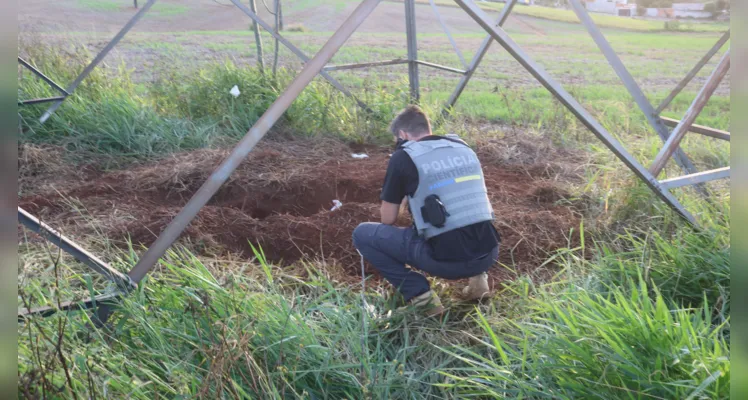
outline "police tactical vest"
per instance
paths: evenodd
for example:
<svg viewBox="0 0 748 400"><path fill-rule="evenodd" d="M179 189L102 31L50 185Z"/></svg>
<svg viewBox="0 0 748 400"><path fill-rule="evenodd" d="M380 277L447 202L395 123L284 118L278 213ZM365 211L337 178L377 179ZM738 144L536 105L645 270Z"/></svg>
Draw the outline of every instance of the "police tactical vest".
<svg viewBox="0 0 748 400"><path fill-rule="evenodd" d="M480 162L472 149L462 141L457 142L447 139L410 141L403 145L404 151L410 156L417 168L419 180L417 189L413 196L409 196L409 205L418 234L428 239L446 232L480 222L493 220L493 210L487 195L487 191ZM426 200L432 195L437 195L448 215L443 226L437 227L426 221L422 212ZM446 136L458 140L456 135L451 134Z"/></svg>

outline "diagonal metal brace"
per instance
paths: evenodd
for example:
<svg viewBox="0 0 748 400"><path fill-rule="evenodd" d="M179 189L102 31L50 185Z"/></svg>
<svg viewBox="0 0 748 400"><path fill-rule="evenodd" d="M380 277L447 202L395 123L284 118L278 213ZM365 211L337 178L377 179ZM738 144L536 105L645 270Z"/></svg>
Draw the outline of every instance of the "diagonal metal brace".
<svg viewBox="0 0 748 400"><path fill-rule="evenodd" d="M443 29L454 49L456 54L461 62L464 68L468 69L468 65L466 62L462 53L459 49L456 42L453 37L447 25L443 19L440 12L439 12L434 0L429 0L432 9Z"/></svg>
<svg viewBox="0 0 748 400"><path fill-rule="evenodd" d="M730 68L730 51L728 50L722 57L719 63L710 76L687 110L683 118L673 130L672 134L665 143L655 159L649 170L655 176L659 175L670 157L679 147L680 142L684 138L690 127L702 110L729 70Z"/></svg>
<svg viewBox="0 0 748 400"><path fill-rule="evenodd" d="M612 67L623 83L628 91L632 96L649 123L659 136L664 143L671 134L668 129L657 116L657 113L641 89L595 23L579 0L568 0L574 11ZM674 155L676 163L687 173L696 173L697 169L684 152L680 148Z"/></svg>
<svg viewBox="0 0 748 400"><path fill-rule="evenodd" d="M275 29L261 19L258 15L238 0L231 0L232 3L277 40L285 46L293 53L305 63L309 62L310 58L297 47L274 30ZM345 95L352 98L360 107L368 112L373 112L373 110L360 100L348 90L337 80L323 70L318 73L337 89Z"/></svg>
<svg viewBox="0 0 748 400"><path fill-rule="evenodd" d="M18 62L22 65L47 83L52 87L60 92L64 96L68 96L70 93L63 88L32 65L20 57L18 57Z"/></svg>
<svg viewBox="0 0 748 400"><path fill-rule="evenodd" d="M118 271L110 266L69 239L53 228L37 219L22 208L18 207L18 216L19 222L29 229L35 232L78 260L117 285L123 291L134 289L136 285L130 277Z"/></svg>
<svg viewBox="0 0 748 400"><path fill-rule="evenodd" d="M69 97L80 84L96 67L120 41L157 1L155 0L149 0L126 24L115 36L95 57L66 89ZM43 124L60 106L65 99L57 101L49 107L45 113L41 116L39 121Z"/></svg>
<svg viewBox="0 0 748 400"><path fill-rule="evenodd" d="M464 76L460 80L457 86L447 101L442 110L442 116L446 117L456 102L472 77L483 58L488 51L493 40L493 39L489 33L483 40L478 50L471 61ZM508 17L516 3L518 0L508 0L501 11L499 16L494 24L501 27Z"/></svg>
<svg viewBox="0 0 748 400"><path fill-rule="evenodd" d="M454 0L462 8L529 72L592 132L630 169L659 197L670 207L690 223L697 226L696 220L675 197L658 182L655 177L632 156L600 123L557 82L539 65L526 54L523 49L514 42L502 28L494 26L483 11L472 0Z"/></svg>
<svg viewBox="0 0 748 400"><path fill-rule="evenodd" d="M52 315L60 311L73 311L84 310L114 305L124 294L121 291L113 294L105 294L82 300L77 300L64 302L56 306L45 306L23 310L19 308L17 315L17 321L22 322L34 316L47 317Z"/></svg>
<svg viewBox="0 0 748 400"><path fill-rule="evenodd" d="M696 75L730 38L730 32L728 29L715 44L699 61L660 104L655 111L658 116L672 101L688 84Z"/></svg>

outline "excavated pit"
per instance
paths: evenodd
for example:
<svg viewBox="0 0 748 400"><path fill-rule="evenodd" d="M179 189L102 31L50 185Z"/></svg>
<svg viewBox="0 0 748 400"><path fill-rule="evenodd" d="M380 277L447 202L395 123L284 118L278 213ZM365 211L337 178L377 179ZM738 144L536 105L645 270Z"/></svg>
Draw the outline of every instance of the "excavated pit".
<svg viewBox="0 0 748 400"><path fill-rule="evenodd" d="M259 147L237 170L192 222L183 235L197 251L215 255L222 252L239 253L248 258L254 256L252 245L261 247L268 261L281 265L289 265L306 258L320 260L342 268L343 275L355 275L358 255L351 243L352 230L361 222L378 220L380 192L390 148L368 148L369 159L351 158L351 149L338 145L323 147L294 143L270 143ZM126 170L89 174L84 178L61 178L57 184L45 182L46 189L20 197L20 206L63 230L94 234L95 230L104 231L110 239L124 246L128 238L137 244L150 245L228 153L224 150L201 150L173 155L157 162L136 166ZM569 245L568 233L578 225L579 217L572 206L562 204L567 195L550 175L557 177L560 163L514 163L509 160L497 160L488 145L486 150L478 153L483 162L486 181L497 218L496 226L502 237L500 262L520 273L533 273L550 251ZM496 279L505 279L508 273L506 269L494 268L491 276ZM343 203L341 208L331 211L334 199ZM410 223L405 215L397 223L405 227Z"/></svg>

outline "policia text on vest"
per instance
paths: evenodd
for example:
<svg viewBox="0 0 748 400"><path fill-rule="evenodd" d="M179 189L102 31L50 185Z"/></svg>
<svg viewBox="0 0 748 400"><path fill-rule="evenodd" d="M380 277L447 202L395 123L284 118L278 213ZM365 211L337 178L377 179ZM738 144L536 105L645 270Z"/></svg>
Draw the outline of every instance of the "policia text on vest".
<svg viewBox="0 0 748 400"><path fill-rule="evenodd" d="M480 163L474 152L463 141L446 139L408 142L403 145L403 149L411 158L418 169L419 181L417 190L409 199L414 222L419 235L430 238L445 232L480 222L493 220L493 212L488 196ZM435 198L439 199L446 212L446 222L437 226L430 224L422 213L423 207L429 205L426 200ZM448 137L455 139L457 135L448 135Z"/></svg>
<svg viewBox="0 0 748 400"><path fill-rule="evenodd" d="M476 157L470 156L457 156L419 165L418 170L426 174L426 181L430 189L468 180L481 179L481 168Z"/></svg>

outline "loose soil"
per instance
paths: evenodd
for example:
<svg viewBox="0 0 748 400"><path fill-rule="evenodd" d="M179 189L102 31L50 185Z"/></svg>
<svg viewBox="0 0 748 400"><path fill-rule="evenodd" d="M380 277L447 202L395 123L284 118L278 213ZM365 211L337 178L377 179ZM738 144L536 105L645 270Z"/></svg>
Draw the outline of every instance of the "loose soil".
<svg viewBox="0 0 748 400"><path fill-rule="evenodd" d="M236 252L249 259L255 256L252 246L259 245L268 261L285 267L307 258L323 262L343 279L355 279L359 257L351 242L352 231L361 222L378 221L380 192L391 148L352 148L333 141L315 142L263 142L243 163L184 232L182 240L197 252L213 256ZM229 152L225 150L201 150L173 155L158 161L110 172L97 171L95 167L77 168L75 173L66 173L56 164L54 177L38 163L42 149L29 147L22 154L34 153L37 157L21 157L22 180L20 206L63 231L87 235L104 235L124 248L128 238L137 244L150 245ZM536 142L503 139L483 142L479 151L502 242L499 262L519 274L547 275L548 270L538 268L549 252L569 246L569 232L579 224L579 212L559 182L572 179L569 166L575 164L569 155L540 148ZM515 274L498 265L490 272L494 280L509 279ZM350 153L366 149L369 159L353 159ZM406 226L411 222L402 214L398 225ZM334 199L343 203L341 208L331 211Z"/></svg>

